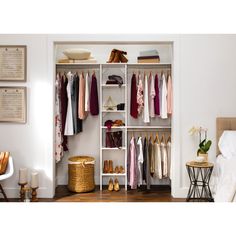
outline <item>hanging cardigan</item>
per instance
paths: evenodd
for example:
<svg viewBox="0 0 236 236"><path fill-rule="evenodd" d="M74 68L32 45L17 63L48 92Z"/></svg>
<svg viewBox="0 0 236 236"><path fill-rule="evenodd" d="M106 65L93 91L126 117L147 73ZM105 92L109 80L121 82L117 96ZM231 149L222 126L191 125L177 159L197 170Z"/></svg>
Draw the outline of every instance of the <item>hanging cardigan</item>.
<svg viewBox="0 0 236 236"><path fill-rule="evenodd" d="M95 72L92 76L91 88L90 93L90 111L91 115L93 115L94 116L99 114L99 106L98 97L97 84L97 80L95 74Z"/></svg>
<svg viewBox="0 0 236 236"><path fill-rule="evenodd" d="M155 176L160 179L162 179L162 163L161 150L160 143L156 142L154 144L155 160Z"/></svg>
<svg viewBox="0 0 236 236"><path fill-rule="evenodd" d="M167 177L168 175L168 164L167 155L167 151L166 144L163 142L161 142L161 148L162 160L162 164L163 168L162 169L162 173L163 177Z"/></svg>
<svg viewBox="0 0 236 236"><path fill-rule="evenodd" d="M136 75L134 74L132 75L131 84L131 91L130 108L130 114L133 118L137 119L138 117L138 111L137 94L136 79Z"/></svg>

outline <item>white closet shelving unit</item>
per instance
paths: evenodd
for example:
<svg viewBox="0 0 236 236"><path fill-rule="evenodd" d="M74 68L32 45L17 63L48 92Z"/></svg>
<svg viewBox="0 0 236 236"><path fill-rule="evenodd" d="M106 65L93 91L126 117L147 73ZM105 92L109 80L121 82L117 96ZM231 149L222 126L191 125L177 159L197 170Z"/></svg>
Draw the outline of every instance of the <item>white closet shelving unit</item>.
<svg viewBox="0 0 236 236"><path fill-rule="evenodd" d="M130 88L128 80L132 80L130 74L133 71L157 69L157 70L168 69L172 70L172 63L84 63L80 64L74 63L56 63L56 71L64 70L65 69L73 71L73 70L77 71L78 70L82 71L87 69L90 70L96 69L96 73L99 77L100 81L99 80L100 100L99 102L100 110L99 114L100 118L100 190L102 190L104 185L108 185L109 178L114 177L112 178L118 177L120 181L121 177L126 191L127 189L128 182L127 175L127 169L128 141L128 137L129 131L136 130L145 130L171 129L171 125L153 125L151 122L149 125L139 124L130 124L129 116ZM125 126L117 127L110 128L115 131L122 130L122 138L123 146L120 148L109 148L105 147L105 140L106 128L104 125L105 119L111 115L114 119L121 119L125 122ZM118 111L104 110L103 106L106 98L105 97L110 93L111 96L113 96L114 91L123 91L123 100L121 99L125 104L125 111ZM113 160L112 156L118 154L120 159L118 164L122 164L126 172L121 174L111 173L103 173L103 164L104 160L108 159ZM123 85L119 87L118 85L108 85L105 83L107 79L107 73L112 74L116 74L117 70L122 72L122 77L124 81ZM115 161L113 168L118 165Z"/></svg>

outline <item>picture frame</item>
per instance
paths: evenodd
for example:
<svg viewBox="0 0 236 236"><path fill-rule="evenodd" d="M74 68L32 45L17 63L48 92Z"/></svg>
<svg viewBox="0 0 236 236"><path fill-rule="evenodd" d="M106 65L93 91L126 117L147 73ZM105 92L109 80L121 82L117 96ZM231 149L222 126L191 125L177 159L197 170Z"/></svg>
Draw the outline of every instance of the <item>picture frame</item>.
<svg viewBox="0 0 236 236"><path fill-rule="evenodd" d="M27 78L27 46L25 45L0 45L0 81L11 82L26 82Z"/></svg>
<svg viewBox="0 0 236 236"><path fill-rule="evenodd" d="M0 122L21 123L26 123L27 119L27 88L22 86L10 86L12 87L4 86L0 86Z"/></svg>

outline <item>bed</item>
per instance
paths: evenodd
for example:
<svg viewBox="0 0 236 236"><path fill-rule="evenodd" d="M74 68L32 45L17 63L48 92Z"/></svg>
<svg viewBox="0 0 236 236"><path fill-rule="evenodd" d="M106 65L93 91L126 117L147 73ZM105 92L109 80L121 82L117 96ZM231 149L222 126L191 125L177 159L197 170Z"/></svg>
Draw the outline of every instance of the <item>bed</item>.
<svg viewBox="0 0 236 236"><path fill-rule="evenodd" d="M213 194L215 202L236 202L236 155L230 156L224 152L224 156L221 152L218 144L221 136L228 132L234 135L236 134L236 118L216 118L216 132L217 156L212 180ZM236 146L236 142L233 142L234 147ZM221 150L223 150L222 145L221 141ZM232 146L232 141L231 144Z"/></svg>

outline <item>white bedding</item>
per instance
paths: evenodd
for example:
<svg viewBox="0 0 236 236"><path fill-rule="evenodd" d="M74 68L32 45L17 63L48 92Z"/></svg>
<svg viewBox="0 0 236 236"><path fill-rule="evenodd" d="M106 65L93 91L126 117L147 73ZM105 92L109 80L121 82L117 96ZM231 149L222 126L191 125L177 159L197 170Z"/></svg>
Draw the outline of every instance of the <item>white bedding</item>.
<svg viewBox="0 0 236 236"><path fill-rule="evenodd" d="M211 184L213 184L213 195L215 202L232 202L232 201L236 202L236 158L233 158L227 159L221 155L219 155L216 159L216 161L213 173L213 180Z"/></svg>

